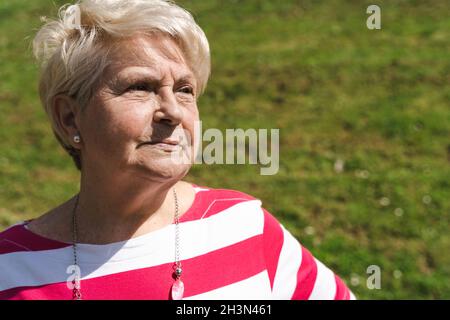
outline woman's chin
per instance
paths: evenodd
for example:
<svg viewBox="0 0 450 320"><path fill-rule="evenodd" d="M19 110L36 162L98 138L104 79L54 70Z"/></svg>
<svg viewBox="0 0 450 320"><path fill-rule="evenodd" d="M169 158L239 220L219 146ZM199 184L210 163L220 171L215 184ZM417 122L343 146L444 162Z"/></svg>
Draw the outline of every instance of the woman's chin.
<svg viewBox="0 0 450 320"><path fill-rule="evenodd" d="M172 159L170 155L165 157L153 157L145 161L140 161L139 166L141 170L145 171L145 174L151 175L153 177L159 177L164 179L179 178L181 179L183 177L187 174L192 164L184 163L178 163Z"/></svg>

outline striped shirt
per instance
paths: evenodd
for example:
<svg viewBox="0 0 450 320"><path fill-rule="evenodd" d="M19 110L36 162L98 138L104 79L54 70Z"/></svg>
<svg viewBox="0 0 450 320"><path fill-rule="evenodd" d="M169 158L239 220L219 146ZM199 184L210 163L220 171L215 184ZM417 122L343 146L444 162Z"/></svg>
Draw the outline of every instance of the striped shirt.
<svg viewBox="0 0 450 320"><path fill-rule="evenodd" d="M246 299L341 299L346 300L355 298L340 278L315 258L262 206L260 200L239 191L201 187L194 185L196 193L194 203L180 218L180 257L183 268L182 280L185 286L184 299ZM175 244L175 224L125 241L103 245L77 244L78 262L81 272L81 290L83 299L170 299L170 289L174 282L173 275ZM73 276L68 267L73 264L73 253L71 244L48 239L29 231L26 226L27 222L21 222L0 233L0 299L72 299L72 291L68 286L68 279Z"/></svg>

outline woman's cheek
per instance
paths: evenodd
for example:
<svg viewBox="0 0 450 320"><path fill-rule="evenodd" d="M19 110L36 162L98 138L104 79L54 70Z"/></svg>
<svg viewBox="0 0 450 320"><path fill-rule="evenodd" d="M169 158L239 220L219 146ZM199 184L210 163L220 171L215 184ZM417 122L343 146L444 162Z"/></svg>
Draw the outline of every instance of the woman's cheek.
<svg viewBox="0 0 450 320"><path fill-rule="evenodd" d="M111 124L111 129L113 134L120 134L126 137L131 138L135 138L140 135L145 131L145 127L150 126L153 116L153 112L148 107L132 105L127 108L124 108L110 117L109 123Z"/></svg>

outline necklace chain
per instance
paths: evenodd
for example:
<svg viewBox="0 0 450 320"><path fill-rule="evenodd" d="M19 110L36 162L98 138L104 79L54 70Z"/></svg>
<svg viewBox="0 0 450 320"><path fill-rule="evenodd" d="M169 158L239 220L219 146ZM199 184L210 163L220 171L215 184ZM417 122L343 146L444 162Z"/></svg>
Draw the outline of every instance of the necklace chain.
<svg viewBox="0 0 450 320"><path fill-rule="evenodd" d="M72 238L73 258L74 256L73 263L76 267L77 277L72 281L73 289L73 300L82 300L81 288L80 287L81 274L80 269L78 265L77 246L77 234L78 230L76 210L78 206L79 194L77 194L72 214ZM173 188L173 193L175 205L174 224L175 222L175 256L174 271L174 275L177 280L180 279L182 272L182 268L180 260L180 243L179 220L179 209L178 200L175 188Z"/></svg>
<svg viewBox="0 0 450 320"><path fill-rule="evenodd" d="M174 187L173 191L175 206L175 215L174 219L175 227L175 266L174 264L175 270L175 275L177 279L181 277L182 269L181 270L180 253L180 242L179 221L179 213L178 200L176 192Z"/></svg>
<svg viewBox="0 0 450 320"><path fill-rule="evenodd" d="M76 209L78 205L79 198L79 194L77 194L76 199L75 205L73 210L72 219L72 244L74 259L74 266L76 266L76 270L75 270L77 278L72 281L73 291L73 300L81 300L82 298L81 292L80 289L80 279L77 277L81 277L81 274L79 270L77 254L77 230L78 232L77 222Z"/></svg>

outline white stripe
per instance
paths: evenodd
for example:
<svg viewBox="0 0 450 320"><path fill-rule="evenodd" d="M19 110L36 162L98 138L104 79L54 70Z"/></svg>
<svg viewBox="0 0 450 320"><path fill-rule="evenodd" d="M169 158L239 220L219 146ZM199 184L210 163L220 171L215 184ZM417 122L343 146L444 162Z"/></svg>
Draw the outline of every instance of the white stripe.
<svg viewBox="0 0 450 320"><path fill-rule="evenodd" d="M297 285L297 274L301 264L302 258L302 252L300 243L282 226L284 240L278 263L273 286L273 299L286 300L291 299Z"/></svg>
<svg viewBox="0 0 450 320"><path fill-rule="evenodd" d="M335 296L336 292L336 283L334 273L321 262L314 258L317 265L317 274L315 282L314 287L308 300L333 300Z"/></svg>
<svg viewBox="0 0 450 320"><path fill-rule="evenodd" d="M81 244L77 245L79 264L82 274L82 280L135 269L150 267L172 262L174 261L174 224L154 232L122 242L105 245L95 245ZM205 219L180 223L180 230L181 260L188 259L229 246L263 233L264 217L260 200L252 200L236 204L220 213ZM66 272L67 267L73 263L73 257L72 246L66 248L31 252L17 252L0 255L0 291L19 286L34 286L65 281L69 275Z"/></svg>
<svg viewBox="0 0 450 320"><path fill-rule="evenodd" d="M357 300L356 296L353 294L354 293L349 290L350 292L350 300Z"/></svg>
<svg viewBox="0 0 450 320"><path fill-rule="evenodd" d="M193 188L195 192L196 193L204 191L209 191L210 189L203 188L199 187L193 187Z"/></svg>
<svg viewBox="0 0 450 320"><path fill-rule="evenodd" d="M271 299L270 281L266 270L256 275L243 280L217 289L193 296L183 298L186 300L266 300Z"/></svg>

